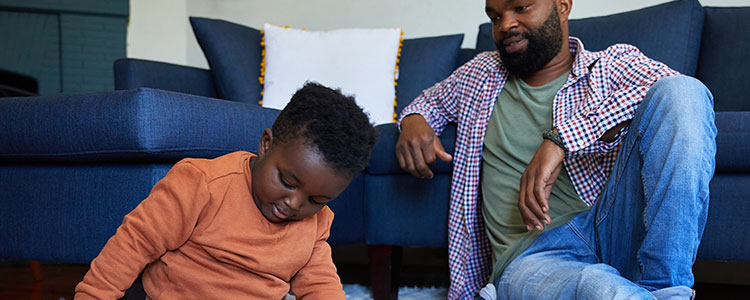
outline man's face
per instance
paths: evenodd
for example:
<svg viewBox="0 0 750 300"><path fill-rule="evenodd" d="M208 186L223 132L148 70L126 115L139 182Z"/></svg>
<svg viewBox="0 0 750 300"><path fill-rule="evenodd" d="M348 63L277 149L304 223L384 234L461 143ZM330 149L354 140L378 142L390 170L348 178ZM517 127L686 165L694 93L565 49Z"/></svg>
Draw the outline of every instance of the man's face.
<svg viewBox="0 0 750 300"><path fill-rule="evenodd" d="M274 223L282 223L301 220L314 215L328 203L345 190L352 178L343 175L326 165L321 155L311 147L300 141L291 141L272 143L270 129L267 129L264 133L259 146L258 156L252 164L252 193L255 203L265 218Z"/></svg>
<svg viewBox="0 0 750 300"><path fill-rule="evenodd" d="M552 1L548 0L531 1L527 0L487 0L486 12L493 24L493 31L495 42L504 65L512 75L524 76L532 74L540 70L546 65L559 53L562 46L562 32L556 4Z"/></svg>

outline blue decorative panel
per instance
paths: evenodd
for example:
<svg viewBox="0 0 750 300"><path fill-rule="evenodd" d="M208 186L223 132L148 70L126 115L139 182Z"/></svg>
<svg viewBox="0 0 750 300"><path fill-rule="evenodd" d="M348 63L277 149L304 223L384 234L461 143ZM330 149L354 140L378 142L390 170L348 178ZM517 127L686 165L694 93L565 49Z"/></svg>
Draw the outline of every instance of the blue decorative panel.
<svg viewBox="0 0 750 300"><path fill-rule="evenodd" d="M7 70L37 78L40 94L45 95L60 93L61 88L60 65L59 19L58 15L16 12L0 11L0 69Z"/></svg>
<svg viewBox="0 0 750 300"><path fill-rule="evenodd" d="M60 15L60 23L62 43L62 59L63 65L62 80L62 91L66 93L76 93L94 91L114 91L113 64L115 60L126 56L126 35L125 31L127 20L123 18L118 18L71 14Z"/></svg>
<svg viewBox="0 0 750 300"><path fill-rule="evenodd" d="M126 34L129 6L129 0L0 0L0 68L10 71L34 77L38 80L40 95L50 95L60 93L75 93L101 91L110 91L114 89L113 66L115 60L126 56Z"/></svg>

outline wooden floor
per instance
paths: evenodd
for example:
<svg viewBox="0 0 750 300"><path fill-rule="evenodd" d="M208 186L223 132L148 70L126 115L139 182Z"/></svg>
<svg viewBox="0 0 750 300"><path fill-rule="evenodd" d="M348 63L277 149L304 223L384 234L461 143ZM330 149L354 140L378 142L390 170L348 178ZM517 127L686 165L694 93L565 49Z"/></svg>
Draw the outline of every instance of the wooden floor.
<svg viewBox="0 0 750 300"><path fill-rule="evenodd" d="M81 280L88 269L88 265L42 264L43 278L42 282L34 282L32 272L28 264L13 264L9 265L0 265L0 299L5 300L25 299L38 300L68 300L73 298L75 285ZM446 268L422 267L405 266L401 271L401 283L405 286L444 286L448 284ZM699 283L695 287L699 300L705 299L709 300L714 299L728 300L737 299L750 299L750 286L742 285L730 285ZM358 265L339 265L339 273L344 283L354 283L369 285L368 271L366 266Z"/></svg>
<svg viewBox="0 0 750 300"><path fill-rule="evenodd" d="M43 281L35 282L30 268L28 264L14 264L12 265L0 265L0 299L7 300L21 299L40 300L59 300L62 298L66 300L73 298L75 285L80 282L88 269L88 265L72 265L42 264Z"/></svg>

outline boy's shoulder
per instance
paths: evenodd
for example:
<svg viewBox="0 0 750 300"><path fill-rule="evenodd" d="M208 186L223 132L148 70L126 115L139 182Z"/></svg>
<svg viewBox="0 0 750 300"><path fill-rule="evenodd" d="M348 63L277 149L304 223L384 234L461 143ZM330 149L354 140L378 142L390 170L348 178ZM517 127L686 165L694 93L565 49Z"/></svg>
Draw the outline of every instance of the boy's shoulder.
<svg viewBox="0 0 750 300"><path fill-rule="evenodd" d="M328 205L324 205L323 208L314 215L306 220L313 219L315 220L315 225L317 228L318 235L319 234L325 231L329 231L334 218L334 212L330 209Z"/></svg>
<svg viewBox="0 0 750 300"><path fill-rule="evenodd" d="M199 170L204 174L207 181L233 174L244 174L250 159L256 155L245 151L236 151L222 156L211 159L203 158L185 158L176 164L187 164L191 165Z"/></svg>

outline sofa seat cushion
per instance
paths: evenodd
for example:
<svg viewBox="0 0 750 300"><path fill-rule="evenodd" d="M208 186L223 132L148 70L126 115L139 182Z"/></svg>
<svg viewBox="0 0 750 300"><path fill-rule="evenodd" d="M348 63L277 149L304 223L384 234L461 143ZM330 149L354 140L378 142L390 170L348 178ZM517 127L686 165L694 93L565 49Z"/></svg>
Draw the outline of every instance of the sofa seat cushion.
<svg viewBox="0 0 750 300"><path fill-rule="evenodd" d="M746 83L750 75L750 60L748 56L750 45L750 7L705 7L705 20L697 76L713 93L715 100L715 110L720 111L750 111L750 97Z"/></svg>
<svg viewBox="0 0 750 300"><path fill-rule="evenodd" d="M715 121L717 129L717 136L716 140L717 144L716 167L716 172L741 172L745 173L750 172L750 111L742 112L717 112Z"/></svg>
<svg viewBox="0 0 750 300"><path fill-rule="evenodd" d="M0 143L0 161L17 161L38 162L58 161L75 162L108 161L120 162L133 161L158 161L163 162L176 161L184 157L214 157L238 150L256 151L262 130L270 127L278 114L277 110L261 108L255 105L151 89L141 89L89 94L0 99Z"/></svg>
<svg viewBox="0 0 750 300"><path fill-rule="evenodd" d="M587 50L594 51L602 50L614 44L625 43L634 45L651 58L662 62L681 73L693 76L696 72L703 20L703 10L698 0L678 0L633 11L598 17L570 20L569 25L570 35L580 38ZM492 30L490 22L480 26L477 43L477 51L496 50L492 37Z"/></svg>

